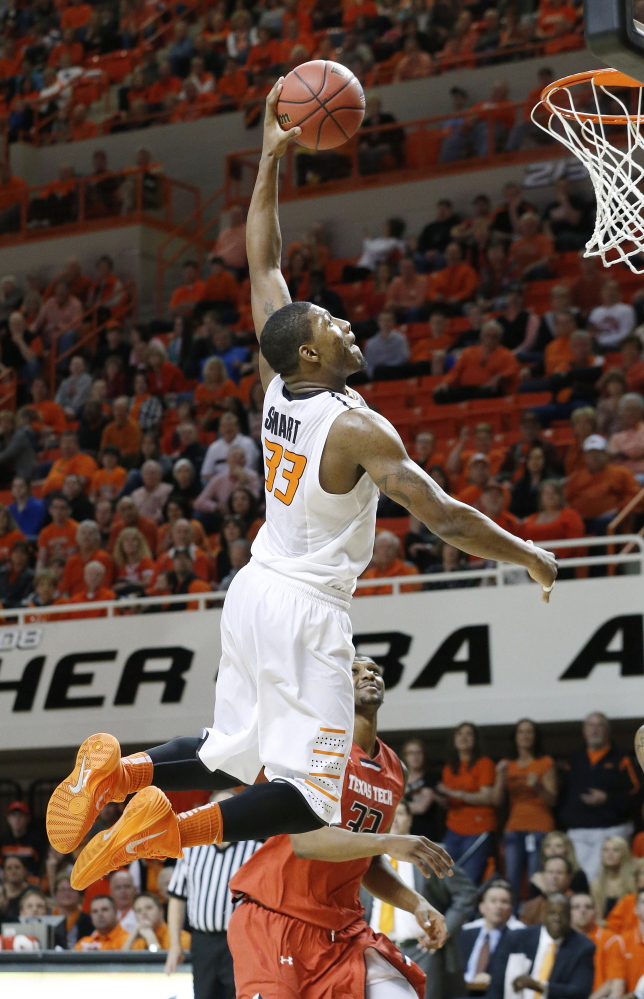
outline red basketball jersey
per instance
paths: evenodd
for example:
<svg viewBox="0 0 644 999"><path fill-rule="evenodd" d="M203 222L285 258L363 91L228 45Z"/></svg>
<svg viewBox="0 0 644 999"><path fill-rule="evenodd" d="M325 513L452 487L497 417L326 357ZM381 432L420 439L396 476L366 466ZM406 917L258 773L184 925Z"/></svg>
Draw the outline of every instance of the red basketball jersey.
<svg viewBox="0 0 644 999"><path fill-rule="evenodd" d="M299 858L294 854L288 834L271 838L249 859L231 880L230 887L234 894L248 896L273 911L338 932L353 923L363 912L359 897L360 884L371 863L372 858L333 863ZM355 832L383 832L390 827L405 785L400 761L394 752L378 739L375 756L371 758L354 743L348 760L341 802L342 827Z"/></svg>

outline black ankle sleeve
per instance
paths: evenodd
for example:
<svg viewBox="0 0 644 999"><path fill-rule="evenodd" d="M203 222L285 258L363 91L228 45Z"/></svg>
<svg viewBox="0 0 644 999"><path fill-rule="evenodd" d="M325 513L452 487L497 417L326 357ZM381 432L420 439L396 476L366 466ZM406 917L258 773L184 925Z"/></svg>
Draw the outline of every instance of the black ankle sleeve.
<svg viewBox="0 0 644 999"><path fill-rule="evenodd" d="M164 791L200 790L211 791L225 790L241 785L239 779L219 771L212 772L205 766L197 755L204 739L195 737L181 737L160 746L145 750L154 764L153 784Z"/></svg>
<svg viewBox="0 0 644 999"><path fill-rule="evenodd" d="M235 842L245 840L263 840L275 835L304 833L320 828L326 824L309 807L301 793L292 785L284 781L256 784L235 796L219 803L223 822L223 837L225 842Z"/></svg>

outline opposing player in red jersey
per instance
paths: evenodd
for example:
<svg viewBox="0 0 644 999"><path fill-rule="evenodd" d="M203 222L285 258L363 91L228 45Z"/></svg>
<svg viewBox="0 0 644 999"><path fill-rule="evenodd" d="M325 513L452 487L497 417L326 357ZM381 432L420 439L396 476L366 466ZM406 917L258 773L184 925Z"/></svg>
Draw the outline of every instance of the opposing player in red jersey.
<svg viewBox="0 0 644 999"><path fill-rule="evenodd" d="M377 713L385 695L382 668L361 655L353 663L355 725L341 803L342 824L299 835L272 837L238 872L229 883L234 894L243 900L232 916L227 938L234 958L237 999L411 999L425 996L425 974L384 935L373 931L364 920L359 894L361 884L377 897L416 916L421 942L432 949L442 946L448 936L444 918L425 898L404 885L384 855L414 863L428 877L432 870L448 873L451 862L444 850L422 837L387 834L404 791L405 779L400 761L394 752L376 737Z"/></svg>

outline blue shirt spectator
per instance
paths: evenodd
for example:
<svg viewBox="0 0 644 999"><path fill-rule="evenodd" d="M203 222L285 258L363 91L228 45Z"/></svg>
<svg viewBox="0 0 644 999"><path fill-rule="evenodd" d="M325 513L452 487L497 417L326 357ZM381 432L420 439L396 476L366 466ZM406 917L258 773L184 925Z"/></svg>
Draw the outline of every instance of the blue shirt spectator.
<svg viewBox="0 0 644 999"><path fill-rule="evenodd" d="M11 489L14 501L9 507L11 515L19 528L29 541L35 541L44 523L46 516L46 508L43 501L31 495L29 483L25 478L17 476L13 480Z"/></svg>

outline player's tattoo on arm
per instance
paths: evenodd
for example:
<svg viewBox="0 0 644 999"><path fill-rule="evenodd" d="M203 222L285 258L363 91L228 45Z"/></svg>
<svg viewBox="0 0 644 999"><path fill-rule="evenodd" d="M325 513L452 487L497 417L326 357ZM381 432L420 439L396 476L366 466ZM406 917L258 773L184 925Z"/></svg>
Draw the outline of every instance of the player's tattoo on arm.
<svg viewBox="0 0 644 999"><path fill-rule="evenodd" d="M408 509L412 506L411 494L421 483L419 476L413 471L402 466L395 475L386 474L378 479L374 480L377 487L393 500ZM430 490L425 486L428 498L431 494Z"/></svg>
<svg viewBox="0 0 644 999"><path fill-rule="evenodd" d="M273 303L272 299L270 299L265 301L264 306L264 313L268 319L276 310Z"/></svg>

